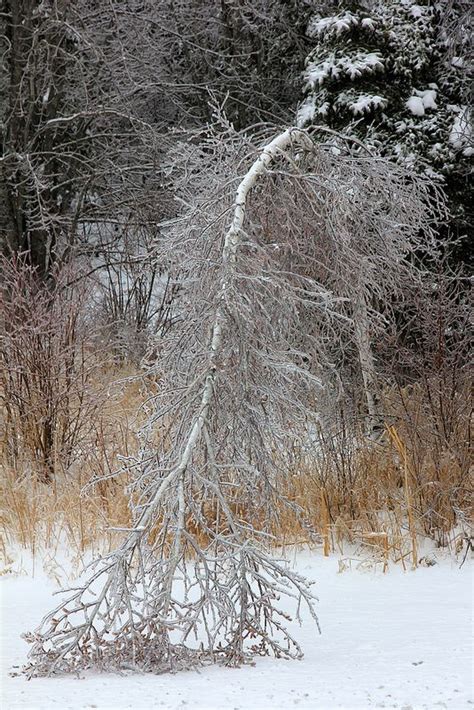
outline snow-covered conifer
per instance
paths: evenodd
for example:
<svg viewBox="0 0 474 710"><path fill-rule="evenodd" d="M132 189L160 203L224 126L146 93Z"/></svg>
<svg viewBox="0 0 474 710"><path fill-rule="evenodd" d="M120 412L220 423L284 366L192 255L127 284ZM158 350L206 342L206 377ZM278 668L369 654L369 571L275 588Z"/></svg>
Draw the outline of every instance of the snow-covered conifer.
<svg viewBox="0 0 474 710"><path fill-rule="evenodd" d="M307 29L316 44L307 59L304 78L306 97L299 108L298 125L324 124L361 140L374 151L442 181L447 189L458 222L465 221L465 209L468 198L465 182L471 157L473 153L472 125L466 78L469 72L469 24L473 14L466 11L466 3L433 3L426 0L383 0L375 2L338 2L333 13L314 14Z"/></svg>

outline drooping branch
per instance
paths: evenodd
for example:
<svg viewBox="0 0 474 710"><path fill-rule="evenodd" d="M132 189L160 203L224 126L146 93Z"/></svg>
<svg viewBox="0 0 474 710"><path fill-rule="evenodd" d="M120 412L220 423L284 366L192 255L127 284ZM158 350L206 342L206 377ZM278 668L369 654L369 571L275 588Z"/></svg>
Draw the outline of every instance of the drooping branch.
<svg viewBox="0 0 474 710"><path fill-rule="evenodd" d="M288 129L265 146L238 185L231 223L223 241L220 276L216 286L217 296L205 366L196 379L202 384L197 410L188 427L178 426L178 436L171 443L175 462L168 468L164 462L160 474L148 479L146 492L137 506L134 524L117 550L95 564L98 568L83 586L44 619L38 632L28 636L33 643L27 672L31 675L50 673L91 664L148 668L158 671L187 666L199 660L220 657L233 664L244 661L248 652L244 647L245 638L260 638L260 644L252 646L253 652L266 653L271 650L277 655L302 655L299 646L281 624L273 600L282 594L305 600L315 620L309 583L273 559L251 540L252 526L243 523L235 513L225 486L239 486L238 476L226 479L216 458L209 431L212 427L210 413L215 404L215 387L223 359L224 331L229 326L232 283L238 277L237 266L249 194L273 161L294 145L312 145L306 133L297 129ZM171 643L169 632L179 627L186 641L192 629L196 632L199 619L207 632L207 652L195 650ZM208 489L225 521L208 522L195 507L196 479L199 483L199 494ZM211 542L204 546L188 529L190 512ZM176 572L180 565L187 588L183 602L175 598ZM189 575L186 548L194 556L194 575ZM150 543L150 532L162 520L156 542ZM189 600L189 590L193 588L200 598L193 602ZM284 643L272 638L271 629L283 638ZM194 460L202 461L202 449L208 462L191 465ZM96 598L87 598L99 585ZM78 624L74 620L78 614L84 617Z"/></svg>
<svg viewBox="0 0 474 710"><path fill-rule="evenodd" d="M130 540L135 541L135 536L145 534L156 514L156 509L169 486L186 471L190 460L205 428L212 399L222 341L223 325L226 317L223 305L227 298L228 283L232 278L244 223L248 195L257 182L258 178L268 167L274 159L286 151L290 145L305 144L307 147L313 145L306 132L291 127L279 135L266 146L241 181L237 189L232 222L225 236L222 254L223 274L220 286L220 294L212 331L208 369L205 377L200 408L189 433L179 462L161 483L152 499L140 518Z"/></svg>
<svg viewBox="0 0 474 710"><path fill-rule="evenodd" d="M132 476L129 498L134 521L118 550L95 563L95 572L31 635L30 675L89 666L143 668L159 672L217 660L238 665L254 653L300 658L301 649L282 621L288 614L277 605L280 596L303 600L315 615L309 583L271 555L265 547L273 541L282 504L289 505L282 494L293 449L304 446L317 409L322 377L347 342L358 345L354 327L355 298L362 292L367 299L366 332L385 322L369 301L399 293L416 274L404 255L420 246L419 235L426 224L426 196L432 187L423 181L408 183L406 172L371 157L335 156L332 150L316 145L304 130L288 129L256 151L257 157L248 168L248 152L255 154L255 145L241 134L210 138L202 153L192 144L175 164L184 165L182 182L174 181L187 212L156 246L157 258L182 291L174 310L174 326L156 342L158 356L153 371L160 381L143 434L141 454L126 463Z"/></svg>

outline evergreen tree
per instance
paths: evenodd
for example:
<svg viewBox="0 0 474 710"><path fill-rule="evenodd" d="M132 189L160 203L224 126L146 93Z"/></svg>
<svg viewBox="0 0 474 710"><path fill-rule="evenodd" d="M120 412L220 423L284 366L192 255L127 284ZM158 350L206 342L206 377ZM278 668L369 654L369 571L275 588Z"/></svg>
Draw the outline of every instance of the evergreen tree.
<svg viewBox="0 0 474 710"><path fill-rule="evenodd" d="M472 138L468 88L469 24L472 17L464 0L434 4L428 0L380 0L376 2L337 2L336 12L314 14L307 32L315 41L315 47L307 58L305 74L306 97L299 109L298 120L300 126L322 123L362 141L373 151L402 163L442 182L449 198L453 215L453 225L459 233L465 232L469 224L468 206L471 202L468 179L470 160L474 152Z"/></svg>

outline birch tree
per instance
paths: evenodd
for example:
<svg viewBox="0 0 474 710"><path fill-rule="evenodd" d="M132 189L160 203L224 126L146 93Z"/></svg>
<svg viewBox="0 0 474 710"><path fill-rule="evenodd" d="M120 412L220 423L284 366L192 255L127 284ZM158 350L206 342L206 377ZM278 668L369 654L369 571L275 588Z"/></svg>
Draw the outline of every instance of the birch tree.
<svg viewBox="0 0 474 710"><path fill-rule="evenodd" d="M222 134L209 136L203 145L188 143L171 159L183 179L180 200L184 207L183 217L168 226L167 238L157 241L156 254L183 291L175 306L175 325L157 344L157 359L153 369L159 380L159 392L149 400L150 417L143 431L140 457L125 462L133 477L130 492L133 526L123 532L123 543L113 552L94 562L92 571L28 638L33 644L26 672L31 676L88 667L145 669L161 673L215 660L235 666L259 654L273 653L276 657L301 657L302 649L287 627L288 615L278 604L281 596L295 599L297 619L301 604L306 604L316 621L311 585L271 552L277 515L285 501L280 490L289 470L289 451L304 439L315 412L323 372L330 364L331 345L350 323L346 299L326 288L319 279L322 227L327 238L338 236L326 227L347 206L344 193L349 177L356 182L370 172L371 195L378 194L392 170L337 156L323 146L318 146L307 132L292 128L270 138L264 129L252 136L237 134L229 126ZM416 205L421 196L398 177L391 179L406 207ZM388 204L378 197L363 208L382 219ZM380 257L387 244L372 247Z"/></svg>

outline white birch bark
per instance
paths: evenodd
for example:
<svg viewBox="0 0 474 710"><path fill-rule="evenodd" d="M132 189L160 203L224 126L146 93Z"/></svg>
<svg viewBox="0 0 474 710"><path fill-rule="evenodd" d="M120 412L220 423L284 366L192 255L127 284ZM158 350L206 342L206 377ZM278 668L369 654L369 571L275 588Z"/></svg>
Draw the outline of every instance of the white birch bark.
<svg viewBox="0 0 474 710"><path fill-rule="evenodd" d="M230 283L234 275L246 212L248 196L260 177L276 158L283 154L293 145L313 144L304 131L289 128L264 147L239 184L236 192L231 222L224 239L221 257L222 266L215 314L211 330L207 364L197 412L186 434L173 443L182 450L178 460L157 484L118 550L105 559L105 565L92 576L88 583L42 621L40 629L50 626L49 630L33 638L36 642L30 654L33 663L29 674L49 674L58 669L74 668L74 662L82 663L82 646L95 632L96 619L103 617L103 604L107 609L108 622L113 625L124 609L128 612L128 630L124 643L131 643L133 660L137 654L135 645L140 635L135 630L136 617L140 619L138 626L149 623L140 612L134 611L132 599L137 599L132 591L137 583L129 581L134 557L142 564L143 553L150 530L156 523L166 495L176 483L177 509L173 525L173 538L166 560L162 560L152 595L147 592L144 572L138 583L144 586L143 598L146 609L147 597L162 599L158 605L162 635L162 655L171 670L173 661L167 629L179 623L168 618L181 609L173 596L173 586L178 565L186 565L183 550L183 539L190 541L185 528L185 514L189 502L185 498L186 473L200 444L208 450L211 446L207 436L207 427L213 402L227 316L226 309ZM207 486L216 492L229 526L232 540L227 542L217 530L215 537L224 550L224 564L231 562L231 577L220 586L213 578L218 592L206 591L213 598L226 597L222 608L227 610L213 633L208 632L211 654L221 625L229 626L229 603L240 616L238 627L233 633L226 653L238 663L242 661L245 629L255 629L262 614L258 605L239 590L240 606L235 602L236 597L231 585L248 585L247 576L255 579L262 591L260 604L268 608L264 616L269 624L282 634L286 647L271 639L267 628L262 628L263 643L270 645L276 655L302 656L298 644L277 620L269 621L273 613L269 600L273 594L288 594L304 600L316 621L308 582L287 569L262 551L249 545L243 532L246 528L235 519L218 484L208 479ZM83 595L99 578L103 579L98 596L84 606ZM181 622L185 638L196 624L197 613L193 612ZM68 618L81 609L86 610L86 620L74 628L69 625ZM58 630L55 615L59 612L66 625L66 631ZM192 666L192 652L177 650L178 661L182 653ZM44 643L57 650L57 655L45 651ZM141 646L143 656L147 655L146 644ZM79 660L70 662L71 654L75 654ZM201 551L191 542L198 557ZM210 580L206 579L205 589L209 590ZM212 606L212 602L205 596L205 603ZM287 591L293 585L295 593ZM152 614L151 623L157 624ZM203 557L206 568L208 561Z"/></svg>
<svg viewBox="0 0 474 710"><path fill-rule="evenodd" d="M220 293L220 302L217 308L211 339L209 365L202 394L200 409L188 436L180 461L162 482L137 524L140 529L135 535L141 535L153 519L156 509L169 486L181 475L185 472L205 426L212 401L214 385L216 377L218 355L222 345L222 335L226 317L223 305L226 299L227 281L231 278L241 240L241 233L245 219L247 199L250 192L257 182L259 177L273 161L292 145L305 144L309 147L313 144L307 134L299 129L289 128L275 138L266 146L247 172L237 188L233 212L233 218L225 237L222 255L224 267Z"/></svg>

